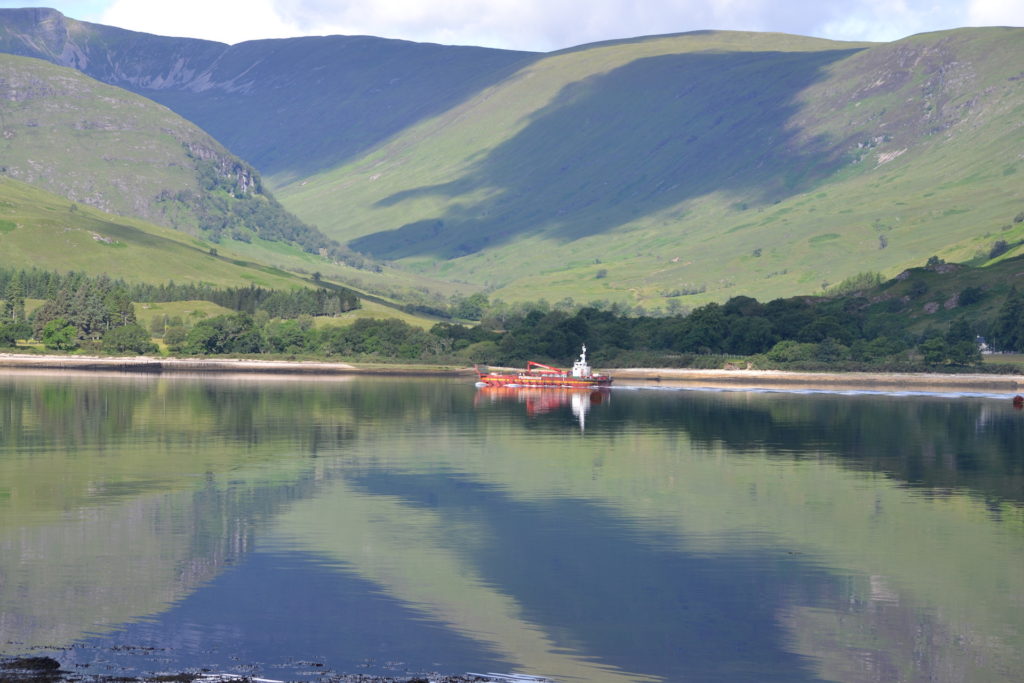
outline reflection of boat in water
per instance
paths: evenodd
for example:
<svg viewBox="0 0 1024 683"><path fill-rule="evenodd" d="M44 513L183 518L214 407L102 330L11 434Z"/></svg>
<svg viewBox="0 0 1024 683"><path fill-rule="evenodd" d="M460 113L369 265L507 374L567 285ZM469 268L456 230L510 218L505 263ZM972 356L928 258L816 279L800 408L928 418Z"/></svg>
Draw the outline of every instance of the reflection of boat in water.
<svg viewBox="0 0 1024 683"><path fill-rule="evenodd" d="M495 387L568 388L591 388L610 387L612 380L610 375L595 374L586 361L586 347L584 344L580 358L574 362L571 372L532 361L528 362L526 370L506 372L492 371L487 366L477 366L478 385Z"/></svg>
<svg viewBox="0 0 1024 683"><path fill-rule="evenodd" d="M527 414L531 417L551 412L566 405L570 407L579 424L582 431L585 427L586 416L593 405L599 405L610 399L610 391L609 387L589 388L569 388L490 386L479 387L474 403L478 406L485 401L492 403L504 401L513 401L525 405Z"/></svg>

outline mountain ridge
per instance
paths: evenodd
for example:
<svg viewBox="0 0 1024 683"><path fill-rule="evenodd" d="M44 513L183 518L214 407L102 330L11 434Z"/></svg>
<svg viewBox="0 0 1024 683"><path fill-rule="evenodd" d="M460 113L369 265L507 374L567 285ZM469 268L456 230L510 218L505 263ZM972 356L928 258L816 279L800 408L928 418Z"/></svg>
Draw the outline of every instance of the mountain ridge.
<svg viewBox="0 0 1024 683"><path fill-rule="evenodd" d="M51 11L1 10L0 51L23 50L82 67L135 88L202 125L234 136L228 148L249 148L284 206L337 241L389 261L408 276L446 280L511 300L569 297L672 309L743 294L778 296L819 291L866 268L891 276L934 255L982 264L995 241L1017 244L1019 224L1010 221L1024 206L1016 175L1024 166L1024 143L1018 131L1024 107L1024 29L962 29L922 34L889 43L846 43L782 34L706 31L609 41L541 55L341 36L257 41L233 45L151 36L71 20ZM195 47L195 62L176 59L187 45ZM292 108L269 112L287 98Z"/></svg>
<svg viewBox="0 0 1024 683"><path fill-rule="evenodd" d="M0 10L0 51L36 57L79 70L103 82L125 88L164 104L202 127L230 149L269 175L290 178L335 164L340 159L351 157L429 114L441 111L515 64L530 59L533 53L461 46L446 46L364 36L318 36L248 41L232 45L197 39L163 37L70 19L53 9ZM371 112L351 98L377 100Z"/></svg>

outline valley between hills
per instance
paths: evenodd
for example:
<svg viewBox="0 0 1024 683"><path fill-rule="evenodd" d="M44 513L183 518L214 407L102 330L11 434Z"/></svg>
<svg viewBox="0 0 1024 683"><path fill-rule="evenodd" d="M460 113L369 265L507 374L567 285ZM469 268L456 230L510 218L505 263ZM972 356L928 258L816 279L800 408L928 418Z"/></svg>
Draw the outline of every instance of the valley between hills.
<svg viewBox="0 0 1024 683"><path fill-rule="evenodd" d="M153 283L177 281L287 289L329 282L352 289L390 309L474 319L465 300L517 303L545 301L565 310L591 303L621 311L673 315L737 297L770 298L848 294L858 281L877 285L927 263L960 264L972 284L949 285L945 298L968 286L992 294L983 315L990 318L1012 285L993 267L1021 256L1024 239L1024 28L972 28L917 35L889 43L846 43L782 34L704 31L598 43L545 54L343 36L252 41L234 45L137 33L79 21L48 9L0 10L0 267L71 271ZM933 318L942 328L964 309Z"/></svg>

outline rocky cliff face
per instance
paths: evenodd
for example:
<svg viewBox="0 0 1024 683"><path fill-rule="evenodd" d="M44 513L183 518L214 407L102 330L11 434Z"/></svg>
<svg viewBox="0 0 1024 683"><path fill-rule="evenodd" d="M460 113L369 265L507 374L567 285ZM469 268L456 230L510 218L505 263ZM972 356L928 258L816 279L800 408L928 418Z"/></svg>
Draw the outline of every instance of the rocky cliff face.
<svg viewBox="0 0 1024 683"><path fill-rule="evenodd" d="M41 58L59 65L74 68L104 82L130 89L206 89L212 85L208 69L230 46L210 41L153 36L70 19L54 9L0 9L0 51L23 56Z"/></svg>

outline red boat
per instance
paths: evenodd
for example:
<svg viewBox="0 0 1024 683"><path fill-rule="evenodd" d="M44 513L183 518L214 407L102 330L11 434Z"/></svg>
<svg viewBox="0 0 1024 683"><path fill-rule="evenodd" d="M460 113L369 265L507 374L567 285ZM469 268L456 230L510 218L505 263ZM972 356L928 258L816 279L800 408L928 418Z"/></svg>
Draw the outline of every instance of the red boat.
<svg viewBox="0 0 1024 683"><path fill-rule="evenodd" d="M569 372L565 370L532 361L528 362L526 369L521 371L492 371L485 366L477 366L478 386L532 387L578 388L591 388L611 387L612 377L608 375L595 374L586 361L586 348L584 344L580 357Z"/></svg>

